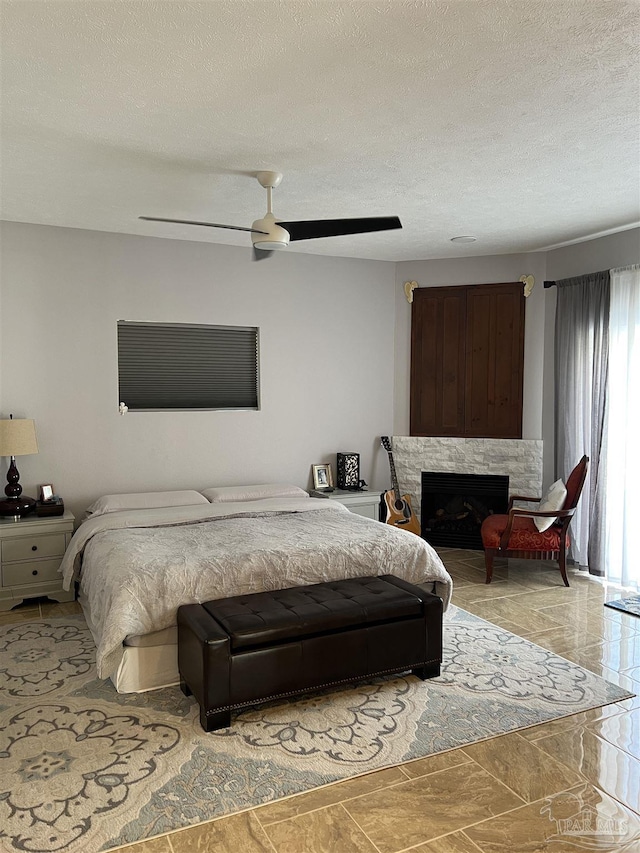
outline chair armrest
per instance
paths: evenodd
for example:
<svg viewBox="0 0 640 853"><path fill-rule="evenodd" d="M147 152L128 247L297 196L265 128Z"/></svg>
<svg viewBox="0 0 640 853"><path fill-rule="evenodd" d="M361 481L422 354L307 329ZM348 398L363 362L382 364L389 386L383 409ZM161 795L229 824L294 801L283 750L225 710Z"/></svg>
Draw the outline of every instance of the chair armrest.
<svg viewBox="0 0 640 853"><path fill-rule="evenodd" d="M573 516L575 512L575 508L566 510L551 510L547 511L533 510L529 510L522 508L512 508L509 512L509 514L515 516L542 517L549 517L564 518Z"/></svg>
<svg viewBox="0 0 640 853"><path fill-rule="evenodd" d="M518 500L521 501L536 502L540 503L541 497L535 497L520 495L510 495L509 500L508 508L510 511L513 505L514 501Z"/></svg>

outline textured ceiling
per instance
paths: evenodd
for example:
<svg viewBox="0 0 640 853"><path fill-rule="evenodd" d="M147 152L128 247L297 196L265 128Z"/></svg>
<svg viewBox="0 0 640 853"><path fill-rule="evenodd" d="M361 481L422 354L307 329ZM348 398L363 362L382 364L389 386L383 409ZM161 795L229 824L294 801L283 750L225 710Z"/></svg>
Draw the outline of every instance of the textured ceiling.
<svg viewBox="0 0 640 853"><path fill-rule="evenodd" d="M614 0L455 0L448 2L293 0L289 2L109 0L2 0L1 216L9 220L249 246L248 234L138 221L139 214L214 221L246 226L265 212L265 192L251 176L257 169L274 168L286 174L274 197L274 211L282 220L399 214L403 231L301 242L287 251L397 260L530 251L632 226L639 218L640 3ZM477 235L475 244L452 244L451 236Z"/></svg>

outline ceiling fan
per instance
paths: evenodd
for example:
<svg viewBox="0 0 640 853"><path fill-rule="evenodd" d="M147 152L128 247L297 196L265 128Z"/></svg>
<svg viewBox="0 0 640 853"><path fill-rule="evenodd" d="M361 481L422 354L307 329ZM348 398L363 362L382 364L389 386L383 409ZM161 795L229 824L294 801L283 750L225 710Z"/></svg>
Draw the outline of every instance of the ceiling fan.
<svg viewBox="0 0 640 853"><path fill-rule="evenodd" d="M272 190L279 185L283 177L282 173L271 171L260 171L255 175L258 181L267 191L267 212L264 217L254 221L250 228L216 223L149 216L139 216L143 220L202 226L250 232L253 245L253 260L259 260L272 254L274 250L284 249L293 241L363 233L402 228L399 217L375 217L340 219L293 221L281 221L276 219L272 211Z"/></svg>

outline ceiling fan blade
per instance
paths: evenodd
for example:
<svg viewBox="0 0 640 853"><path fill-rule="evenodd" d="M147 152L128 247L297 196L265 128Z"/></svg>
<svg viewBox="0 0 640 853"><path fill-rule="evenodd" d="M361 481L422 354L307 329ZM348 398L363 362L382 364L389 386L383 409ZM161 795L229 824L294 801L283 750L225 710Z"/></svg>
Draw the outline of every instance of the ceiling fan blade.
<svg viewBox="0 0 640 853"><path fill-rule="evenodd" d="M199 221L166 218L147 216L139 216L138 218L142 220L180 224L194 225L219 228L256 233L266 234L267 232L261 231L251 228Z"/></svg>
<svg viewBox="0 0 640 853"><path fill-rule="evenodd" d="M278 220L277 224L286 230L290 236L290 241L363 233L402 228L402 224L397 216L390 217L377 217L319 220L299 221L286 222Z"/></svg>

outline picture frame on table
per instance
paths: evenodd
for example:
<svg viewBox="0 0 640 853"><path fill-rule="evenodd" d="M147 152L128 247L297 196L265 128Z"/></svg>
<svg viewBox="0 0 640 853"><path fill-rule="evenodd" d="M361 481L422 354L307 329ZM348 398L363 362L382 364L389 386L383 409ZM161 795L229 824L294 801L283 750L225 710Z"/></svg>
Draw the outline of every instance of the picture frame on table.
<svg viewBox="0 0 640 853"><path fill-rule="evenodd" d="M312 466L313 478L313 485L315 490L333 489L333 476L330 464L317 464Z"/></svg>
<svg viewBox="0 0 640 853"><path fill-rule="evenodd" d="M54 489L52 484L44 484L40 486L40 501L44 503L52 500L54 495Z"/></svg>

